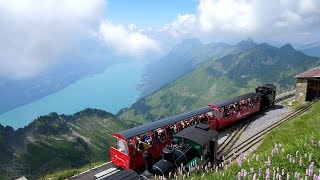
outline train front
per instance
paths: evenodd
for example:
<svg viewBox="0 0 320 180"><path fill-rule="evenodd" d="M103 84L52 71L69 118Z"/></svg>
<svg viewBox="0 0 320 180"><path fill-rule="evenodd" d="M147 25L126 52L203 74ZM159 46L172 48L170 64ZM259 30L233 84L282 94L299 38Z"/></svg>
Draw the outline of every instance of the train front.
<svg viewBox="0 0 320 180"><path fill-rule="evenodd" d="M121 134L113 134L110 144L110 159L114 165L115 165L122 168L123 169L130 169L130 158L129 153L130 155L130 150L128 147L128 145L126 139L121 136Z"/></svg>

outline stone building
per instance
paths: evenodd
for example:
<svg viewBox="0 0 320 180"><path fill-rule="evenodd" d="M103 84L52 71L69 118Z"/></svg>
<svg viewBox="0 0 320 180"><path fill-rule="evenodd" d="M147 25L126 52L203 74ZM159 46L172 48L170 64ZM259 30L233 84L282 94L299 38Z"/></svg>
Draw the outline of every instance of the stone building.
<svg viewBox="0 0 320 180"><path fill-rule="evenodd" d="M305 101L311 101L315 99L319 99L320 97L320 66L315 68L314 68L304 72L300 74L295 76L296 80L297 78L296 91L296 100L304 102Z"/></svg>

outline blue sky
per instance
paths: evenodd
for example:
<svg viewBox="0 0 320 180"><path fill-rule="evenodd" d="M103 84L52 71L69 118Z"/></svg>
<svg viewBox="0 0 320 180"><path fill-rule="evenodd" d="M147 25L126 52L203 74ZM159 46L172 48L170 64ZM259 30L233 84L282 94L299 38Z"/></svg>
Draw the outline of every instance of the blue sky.
<svg viewBox="0 0 320 180"><path fill-rule="evenodd" d="M160 27L166 24L172 22L176 18L178 14L195 13L198 4L197 0L137 0L109 0L107 3L106 17L112 21L127 25L134 23L138 26L147 27Z"/></svg>
<svg viewBox="0 0 320 180"><path fill-rule="evenodd" d="M18 79L34 77L64 61L64 57L73 53L78 47L87 49L88 45L83 41L90 41L90 48L94 51L86 51L85 57L102 57L98 53L111 53L115 59L127 59L133 61L138 61L148 59L147 57L158 57L164 54L183 39L196 38L205 43L216 42L236 43L240 40L250 38L258 42L271 42L278 45L290 43L296 46L320 41L320 0L270 0L266 1L248 0L45 0L41 1L35 0L22 1L18 0L0 1L0 77L7 77Z"/></svg>

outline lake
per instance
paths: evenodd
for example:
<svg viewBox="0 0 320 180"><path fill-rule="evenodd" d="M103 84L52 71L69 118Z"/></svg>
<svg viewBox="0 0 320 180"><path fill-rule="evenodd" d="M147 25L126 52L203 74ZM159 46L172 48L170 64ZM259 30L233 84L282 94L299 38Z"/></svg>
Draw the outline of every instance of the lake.
<svg viewBox="0 0 320 180"><path fill-rule="evenodd" d="M19 107L0 115L0 123L5 126L7 125L11 126L15 129L26 126L35 119L40 116L49 114L51 112L56 112L59 114L72 114L87 108L95 108L105 110L112 113L116 113L121 109L129 106L136 101L139 97L140 92L137 89L137 85L140 81L143 68L143 64L133 63L124 63L110 66L103 73L94 75L80 80L57 92L25 105Z"/></svg>

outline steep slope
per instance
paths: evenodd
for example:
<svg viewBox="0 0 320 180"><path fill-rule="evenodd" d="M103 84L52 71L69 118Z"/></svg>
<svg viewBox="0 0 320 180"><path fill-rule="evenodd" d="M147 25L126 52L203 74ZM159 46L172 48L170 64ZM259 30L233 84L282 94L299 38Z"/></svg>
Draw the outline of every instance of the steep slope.
<svg viewBox="0 0 320 180"><path fill-rule="evenodd" d="M223 43L214 43L204 44L200 41L196 39L188 39L183 41L175 47L165 56L159 60L148 65L147 65L140 88L142 92L142 97L148 95L166 85L172 82L181 76L193 70L198 66L203 63L217 59L227 55L233 54L237 54L252 48L256 47L258 44L254 42L250 39L244 40L233 46Z"/></svg>
<svg viewBox="0 0 320 180"><path fill-rule="evenodd" d="M230 45L223 43L216 43L204 44L200 41L196 39L188 39L183 41L179 44L174 47L167 55L157 61L154 62L147 65L143 77L143 79L140 85L140 89L142 92L142 96L148 95L166 84L171 82L176 79L180 76L192 70L201 63L218 56L224 53L224 51L231 47Z"/></svg>
<svg viewBox="0 0 320 180"><path fill-rule="evenodd" d="M319 64L319 58L311 57L293 49L291 45L287 44L280 48L274 47L264 43L248 49L241 53L237 54L229 54L217 60L210 61L201 65L195 70L183 76L167 86L151 95L143 98L134 104L129 109L124 109L117 114L122 118L140 122L153 121L160 118L196 108L204 106L211 102L217 102L223 99L235 96L246 92L253 91L256 86L266 83L274 83L278 85L278 92L289 90L294 87L294 81L293 76L301 72Z"/></svg>
<svg viewBox="0 0 320 180"><path fill-rule="evenodd" d="M27 126L21 129L15 131L10 127L4 127L0 125L0 164L15 164L26 164L30 165L32 175L37 172L43 173L51 171L58 167L70 166L81 166L90 162L105 161L109 158L109 150L110 134L137 125L121 121L112 114L101 110L91 109L88 109L69 116L52 113L46 116L39 117Z"/></svg>

